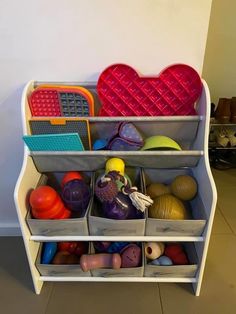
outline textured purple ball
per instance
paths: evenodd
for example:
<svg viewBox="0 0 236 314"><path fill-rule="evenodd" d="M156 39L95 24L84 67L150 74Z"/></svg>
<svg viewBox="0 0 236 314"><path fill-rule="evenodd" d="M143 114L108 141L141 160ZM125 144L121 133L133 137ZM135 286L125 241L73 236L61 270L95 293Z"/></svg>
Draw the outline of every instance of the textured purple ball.
<svg viewBox="0 0 236 314"><path fill-rule="evenodd" d="M136 218L137 209L134 207L129 197L123 193L119 192L112 202L104 202L103 205L103 211L104 215L106 218L122 220Z"/></svg>
<svg viewBox="0 0 236 314"><path fill-rule="evenodd" d="M140 266L142 257L142 253L141 249L138 245L134 244L130 244L121 251L121 256L122 262L121 267L124 268L136 267Z"/></svg>
<svg viewBox="0 0 236 314"><path fill-rule="evenodd" d="M81 212L81 216L85 212L89 203L90 198L91 194L90 187L82 180L75 179L66 183L62 191L62 198L67 208L68 208L73 211Z"/></svg>

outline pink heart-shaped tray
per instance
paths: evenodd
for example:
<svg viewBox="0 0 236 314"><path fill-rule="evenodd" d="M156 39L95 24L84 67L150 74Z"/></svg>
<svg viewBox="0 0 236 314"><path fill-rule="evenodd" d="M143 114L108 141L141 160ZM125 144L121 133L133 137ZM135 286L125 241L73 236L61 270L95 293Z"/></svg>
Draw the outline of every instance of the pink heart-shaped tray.
<svg viewBox="0 0 236 314"><path fill-rule="evenodd" d="M202 88L202 82L200 77L196 71L190 66L183 64L176 64L168 67L161 72L159 76L155 77L142 77L130 66L123 64L114 64L105 69L101 74L98 80L97 87L97 91L102 105L99 112L99 116L161 116L184 115L196 115L194 105L201 94Z"/></svg>

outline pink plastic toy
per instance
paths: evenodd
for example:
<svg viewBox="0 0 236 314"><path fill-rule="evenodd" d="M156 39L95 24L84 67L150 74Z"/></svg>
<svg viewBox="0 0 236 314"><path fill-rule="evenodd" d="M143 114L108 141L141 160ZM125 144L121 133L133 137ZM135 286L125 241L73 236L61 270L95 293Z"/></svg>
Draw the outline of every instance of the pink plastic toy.
<svg viewBox="0 0 236 314"><path fill-rule="evenodd" d="M119 254L118 253L110 254L105 253L101 253L99 254L83 255L80 259L80 265L83 271L86 272L92 269L104 268L108 268L119 269L121 266L121 258Z"/></svg>

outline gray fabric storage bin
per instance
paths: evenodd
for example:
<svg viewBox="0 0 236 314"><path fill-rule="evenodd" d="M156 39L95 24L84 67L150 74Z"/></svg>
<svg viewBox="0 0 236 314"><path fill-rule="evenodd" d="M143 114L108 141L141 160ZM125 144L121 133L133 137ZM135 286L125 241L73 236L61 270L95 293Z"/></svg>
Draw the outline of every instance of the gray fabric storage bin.
<svg viewBox="0 0 236 314"><path fill-rule="evenodd" d="M99 211L100 205L95 196L93 202L93 203L89 211L88 219L89 227L89 231L90 235L111 236L140 236L144 235L145 231L146 213L144 213L144 218L140 219L118 220L106 218L99 216ZM138 187L141 192L143 188L142 184L141 173L140 168L126 168L125 172L130 178L133 184ZM95 181L98 177L98 176L104 173L104 169L96 172Z"/></svg>
<svg viewBox="0 0 236 314"><path fill-rule="evenodd" d="M91 273L93 277L143 277L144 271L144 255L143 244L142 247L142 264L140 267L126 268L115 269L105 268L91 270ZM90 247L91 249L91 253L92 255L95 251L92 242Z"/></svg>
<svg viewBox="0 0 236 314"><path fill-rule="evenodd" d="M42 244L41 242L35 264L39 272L42 276L48 276L73 277L91 277L91 275L90 271L86 272L82 271L82 270L79 264L67 265L63 265L45 264L41 264L41 263Z"/></svg>
<svg viewBox="0 0 236 314"><path fill-rule="evenodd" d="M184 243L183 245L186 253L188 257L190 264L188 265L179 265L165 266L151 265L147 264L147 260L145 256L144 272L144 276L147 277L155 277L176 278L194 278L196 275L198 268L198 260L196 251L193 243Z"/></svg>
<svg viewBox="0 0 236 314"><path fill-rule="evenodd" d="M187 202L188 211L192 215L192 219L182 220L161 219L149 218L147 214L146 227L146 235L153 236L162 236L166 235L173 236L199 236L203 234L206 223L206 213L204 205L201 199L199 193L194 200ZM145 191L146 193L146 186L152 183L161 183L168 184L178 175L191 175L191 169L153 169L143 168L142 170L143 182Z"/></svg>
<svg viewBox="0 0 236 314"><path fill-rule="evenodd" d="M57 220L51 219L36 219L32 217L30 211L30 207L26 217L26 220L32 235L51 236L64 236L62 235L68 236L72 235L77 236L85 236L89 234L88 229L87 217L90 207L92 203L93 195L93 178L94 172L87 172L82 174L86 182L90 185L91 191L91 196L90 201L87 208L84 216L80 218L73 218ZM54 183L50 185L54 185L56 189L59 185L59 183L64 173L57 173L52 176L51 180ZM48 177L46 175L42 175L39 181L37 186L47 184Z"/></svg>

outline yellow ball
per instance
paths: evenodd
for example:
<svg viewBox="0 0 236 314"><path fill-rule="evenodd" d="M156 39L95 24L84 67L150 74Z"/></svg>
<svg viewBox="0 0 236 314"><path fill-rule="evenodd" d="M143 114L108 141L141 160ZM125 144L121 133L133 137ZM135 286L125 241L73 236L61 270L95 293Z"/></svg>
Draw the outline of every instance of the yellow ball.
<svg viewBox="0 0 236 314"><path fill-rule="evenodd" d="M153 199L159 196L166 194L170 194L170 192L169 187L164 184L160 183L151 183L147 188L147 195L148 195Z"/></svg>
<svg viewBox="0 0 236 314"><path fill-rule="evenodd" d="M179 175L181 176L177 176L173 181L170 186L171 193L180 199L186 201L188 201L192 199L196 196L197 192L197 184L196 180L192 177L188 175Z"/></svg>
<svg viewBox="0 0 236 314"><path fill-rule="evenodd" d="M164 195L162 195L154 199L154 203L152 205L149 209L149 216L150 218L163 219L167 219L180 220L187 219L187 211L183 203L178 199L175 196L168 194Z"/></svg>
<svg viewBox="0 0 236 314"><path fill-rule="evenodd" d="M105 172L107 173L111 171L119 171L120 174L124 176L125 170L125 165L123 160L119 158L110 158L106 163L106 168Z"/></svg>

